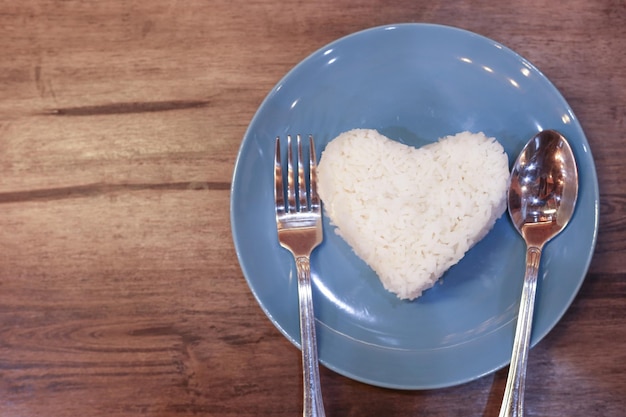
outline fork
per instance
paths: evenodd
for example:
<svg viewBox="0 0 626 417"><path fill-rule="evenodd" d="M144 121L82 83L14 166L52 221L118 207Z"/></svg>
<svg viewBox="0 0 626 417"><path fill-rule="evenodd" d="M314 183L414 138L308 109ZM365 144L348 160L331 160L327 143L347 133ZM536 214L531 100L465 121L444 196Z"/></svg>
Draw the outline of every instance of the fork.
<svg viewBox="0 0 626 417"><path fill-rule="evenodd" d="M291 135L287 135L287 187L283 185L283 169L281 161L280 138L276 137L275 150L274 173L275 187L274 191L277 231L280 244L291 252L295 259L298 282L300 331L302 350L302 357L304 392L303 417L325 417L320 384L315 322L312 298L310 260L311 251L321 243L323 236L321 217L321 202L317 192L316 161L313 136L309 135L309 172L308 187L304 166L301 135L297 134L297 179L295 175Z"/></svg>

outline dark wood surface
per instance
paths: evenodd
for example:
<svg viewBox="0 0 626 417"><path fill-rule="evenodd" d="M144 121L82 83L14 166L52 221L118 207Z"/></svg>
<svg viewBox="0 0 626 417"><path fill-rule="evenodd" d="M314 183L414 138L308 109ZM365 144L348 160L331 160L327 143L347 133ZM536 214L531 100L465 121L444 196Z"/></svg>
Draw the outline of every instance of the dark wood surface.
<svg viewBox="0 0 626 417"><path fill-rule="evenodd" d="M568 100L586 132L596 162L601 191L600 228L593 263L580 292L557 327L531 352L527 393L527 416L618 417L626 415L626 166L626 7L623 0L523 1L422 1L326 0L311 2L240 0L186 1L77 1L26 0L0 2L0 416L301 416L300 353L270 323L249 292L236 258L229 224L229 190L236 154L247 125L266 94L289 69L312 52L338 37L373 26L402 22L430 22L461 27L492 38L519 52L545 73ZM322 380L328 417L341 416L497 416L506 378L506 369L457 387L430 391L396 391L364 385L322 368Z"/></svg>

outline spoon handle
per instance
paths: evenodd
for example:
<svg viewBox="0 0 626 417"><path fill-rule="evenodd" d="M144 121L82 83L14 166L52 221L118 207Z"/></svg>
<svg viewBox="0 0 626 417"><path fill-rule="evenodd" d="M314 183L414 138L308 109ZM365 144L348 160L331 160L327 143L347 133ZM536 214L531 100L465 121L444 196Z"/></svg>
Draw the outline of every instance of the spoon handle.
<svg viewBox="0 0 626 417"><path fill-rule="evenodd" d="M541 256L541 248L534 246L528 246L526 254L526 268L514 341L510 366L502 405L500 411L499 417L523 417L524 393L528 354L531 336L538 272Z"/></svg>

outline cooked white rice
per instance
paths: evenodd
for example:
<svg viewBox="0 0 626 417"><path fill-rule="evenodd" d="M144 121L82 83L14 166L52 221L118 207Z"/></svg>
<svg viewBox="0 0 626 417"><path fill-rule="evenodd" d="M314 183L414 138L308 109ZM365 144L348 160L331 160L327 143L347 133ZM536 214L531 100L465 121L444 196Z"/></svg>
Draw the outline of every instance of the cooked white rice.
<svg viewBox="0 0 626 417"><path fill-rule="evenodd" d="M378 275L384 287L402 299L413 299L429 288L476 243L485 236L506 209L506 192L509 176L507 155L497 141L480 133L461 132L420 148L413 148L387 138L374 130L356 129L341 134L329 143L323 152L318 167L319 193L323 201L325 210L337 232Z"/></svg>

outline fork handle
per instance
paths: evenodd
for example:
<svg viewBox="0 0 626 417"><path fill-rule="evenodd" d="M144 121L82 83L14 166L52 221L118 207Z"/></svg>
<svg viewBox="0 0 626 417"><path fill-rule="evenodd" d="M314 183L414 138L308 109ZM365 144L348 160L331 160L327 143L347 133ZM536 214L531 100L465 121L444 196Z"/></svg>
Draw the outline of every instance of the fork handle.
<svg viewBox="0 0 626 417"><path fill-rule="evenodd" d="M303 417L325 417L320 383L318 359L314 312L313 308L311 284L310 261L309 256L300 256L296 258L296 265L298 280L299 306L300 318L300 330L302 350L303 379L304 393Z"/></svg>

